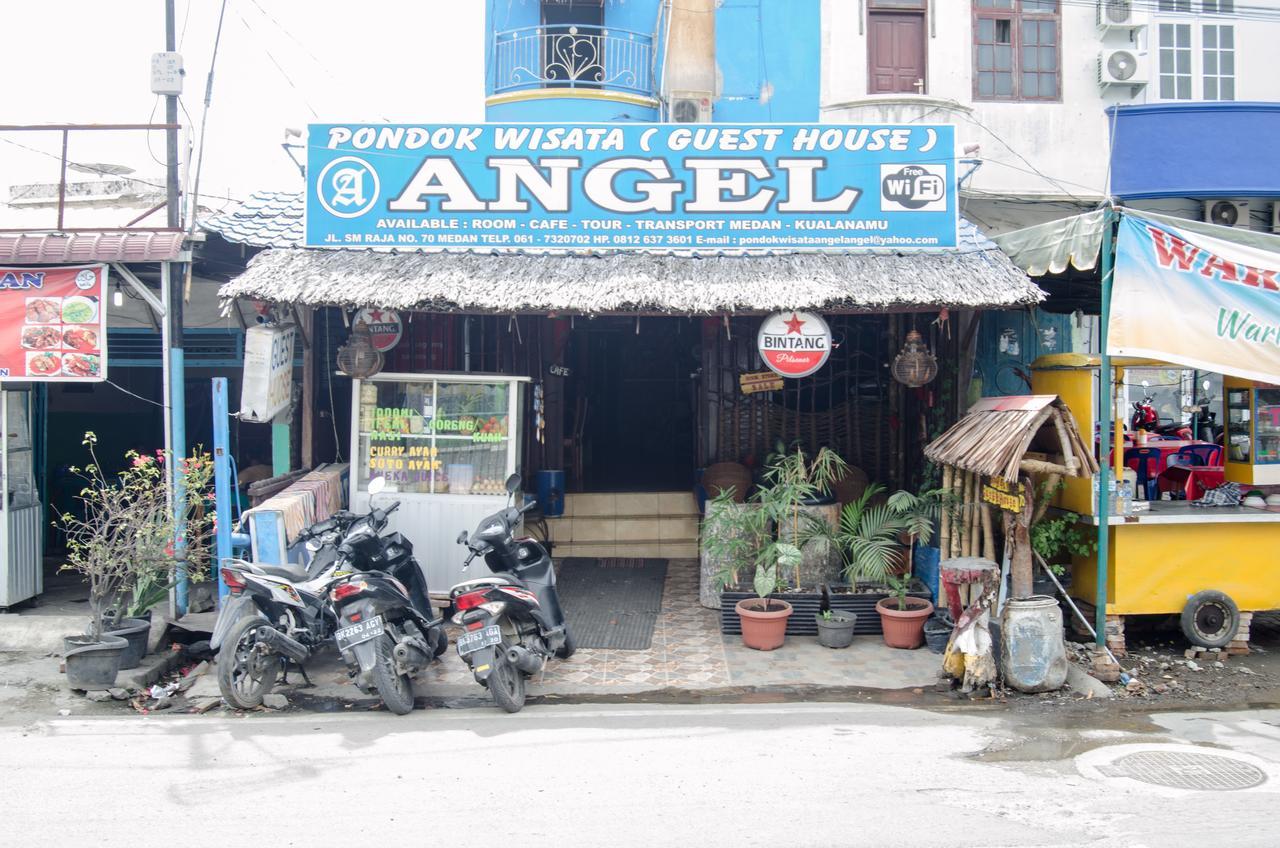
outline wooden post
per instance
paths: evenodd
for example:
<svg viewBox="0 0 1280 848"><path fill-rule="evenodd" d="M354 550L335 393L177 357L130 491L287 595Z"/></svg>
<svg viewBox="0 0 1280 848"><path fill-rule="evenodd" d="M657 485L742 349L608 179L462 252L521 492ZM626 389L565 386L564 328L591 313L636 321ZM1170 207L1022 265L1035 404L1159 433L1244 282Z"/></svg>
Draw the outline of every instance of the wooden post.
<svg viewBox="0 0 1280 848"><path fill-rule="evenodd" d="M991 514L991 504L979 503L978 507L981 511L981 517L983 528L984 543L983 552L983 557L991 561L996 561L995 550L995 543L993 525Z"/></svg>
<svg viewBox="0 0 1280 848"><path fill-rule="evenodd" d="M314 309L310 306L299 306L298 311L302 339L304 347L303 354L300 449L301 453L301 466L305 468L314 468L314 416L316 381L316 374L314 350Z"/></svg>
<svg viewBox="0 0 1280 848"><path fill-rule="evenodd" d="M1014 542L1011 560L1011 578L1012 598L1022 600L1031 596L1033 580L1033 562L1030 535L1030 528L1034 511L1034 491L1028 478L1021 478L1021 486L1025 499L1023 509L1013 520Z"/></svg>
<svg viewBox="0 0 1280 848"><path fill-rule="evenodd" d="M954 507L949 497L945 497L940 521L939 544L940 557L944 559L949 558L951 534L952 514ZM948 495L952 492L954 466L944 464L942 468L942 482L941 487Z"/></svg>

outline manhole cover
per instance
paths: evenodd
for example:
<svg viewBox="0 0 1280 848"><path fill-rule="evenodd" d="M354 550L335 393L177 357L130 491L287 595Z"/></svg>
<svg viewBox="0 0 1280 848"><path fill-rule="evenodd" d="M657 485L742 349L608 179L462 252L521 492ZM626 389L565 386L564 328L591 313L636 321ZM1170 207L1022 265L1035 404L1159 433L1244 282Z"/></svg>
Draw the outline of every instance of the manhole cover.
<svg viewBox="0 0 1280 848"><path fill-rule="evenodd" d="M1263 771L1250 763L1214 754L1179 751L1140 751L1122 756L1108 764L1098 766L1098 770L1106 776L1129 778L1155 785L1179 789L1204 791L1211 790L1240 790L1255 787L1265 782L1267 777Z"/></svg>

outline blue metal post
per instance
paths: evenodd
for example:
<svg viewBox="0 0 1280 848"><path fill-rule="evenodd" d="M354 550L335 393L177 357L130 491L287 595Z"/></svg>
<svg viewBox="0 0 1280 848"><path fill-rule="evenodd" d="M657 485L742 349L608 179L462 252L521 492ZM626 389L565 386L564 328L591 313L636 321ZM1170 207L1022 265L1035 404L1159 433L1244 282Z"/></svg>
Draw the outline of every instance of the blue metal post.
<svg viewBox="0 0 1280 848"><path fill-rule="evenodd" d="M223 582L220 567L221 562L232 555L231 534L231 504L234 493L230 474L228 382L226 377L212 378L213 450L216 510L216 555L214 567L219 602L229 592Z"/></svg>
<svg viewBox="0 0 1280 848"><path fill-rule="evenodd" d="M176 344L170 349L170 394L172 429L172 469L174 493L175 527L174 553L178 563L176 578L176 604L178 615L185 615L188 609L189 597L189 584L186 563L185 540L185 504L186 500L185 479L182 467L186 454L185 415L185 362L184 349Z"/></svg>

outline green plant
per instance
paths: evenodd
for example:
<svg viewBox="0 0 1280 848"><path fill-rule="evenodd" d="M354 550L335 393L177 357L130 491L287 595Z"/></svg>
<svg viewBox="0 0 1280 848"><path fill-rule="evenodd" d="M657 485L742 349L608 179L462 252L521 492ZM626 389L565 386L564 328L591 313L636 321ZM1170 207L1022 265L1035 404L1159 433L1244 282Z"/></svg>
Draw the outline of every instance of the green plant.
<svg viewBox="0 0 1280 848"><path fill-rule="evenodd" d="M97 436L87 431L82 442L88 450L90 461L85 467L70 469L86 482L76 497L81 503L81 517L66 512L55 517L54 524L62 528L67 538L67 561L61 568L85 575L90 585L90 636L100 640L111 604L128 591L132 600L116 606L109 619L116 620L127 610L140 613L166 597L175 564L184 559L189 575L198 580L207 564L207 543L213 512L204 508L213 466L206 453L183 459L183 485L175 496L183 518L177 553L174 549L175 523L169 505L171 488L162 450L152 457L131 451L124 456L130 462L124 471L110 477L104 472L96 454Z"/></svg>
<svg viewBox="0 0 1280 848"><path fill-rule="evenodd" d="M941 489L934 489L918 494L900 490L885 498L886 487L878 483L871 483L858 499L845 505L840 516L839 527L829 536L844 557L846 578L855 587L859 582L890 583L904 556L901 536L906 535L912 545L918 540L927 544L933 537L933 523L943 508L951 508L955 501L954 494Z"/></svg>
<svg viewBox="0 0 1280 848"><path fill-rule="evenodd" d="M910 574L897 574L892 572L885 577L891 594L896 600L898 610L905 611L907 607L906 599L911 583L911 578Z"/></svg>
<svg viewBox="0 0 1280 848"><path fill-rule="evenodd" d="M800 509L804 502L824 495L845 472L847 465L834 451L823 448L810 460L798 449L793 453L774 454L763 473L764 485L758 487L746 504L735 503L732 490L723 491L709 502L703 530L703 543L709 554L723 562L716 577L719 587L738 582L738 569L751 563L757 573L753 583L775 587L769 592L756 591L761 598L788 585L781 575L788 570L794 572L792 583L798 585L800 567L803 561L802 549L810 539L823 537L825 525L820 518ZM772 569L765 581L761 568Z"/></svg>
<svg viewBox="0 0 1280 848"><path fill-rule="evenodd" d="M1078 523L1080 516L1073 512L1062 512L1050 518L1044 509L1056 493L1066 486L1060 480L1053 486L1047 481L1040 486L1037 516L1030 530L1032 548L1057 576L1065 574L1065 567L1052 561L1064 553L1074 556L1089 556L1096 551L1096 535L1082 529Z"/></svg>

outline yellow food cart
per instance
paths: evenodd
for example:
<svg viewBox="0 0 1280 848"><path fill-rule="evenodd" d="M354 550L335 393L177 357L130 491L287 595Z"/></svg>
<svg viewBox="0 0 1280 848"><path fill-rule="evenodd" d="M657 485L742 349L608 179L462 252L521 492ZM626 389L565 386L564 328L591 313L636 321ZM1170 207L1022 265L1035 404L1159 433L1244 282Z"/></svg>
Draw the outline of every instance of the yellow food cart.
<svg viewBox="0 0 1280 848"><path fill-rule="evenodd" d="M1124 617L1130 615L1179 614L1184 634L1195 645L1247 654L1248 631L1253 612L1280 608L1280 573L1271 554L1280 546L1280 507L1218 506L1200 508L1185 500L1135 502L1138 511L1108 515L1109 539L1106 616L1107 644L1117 656L1124 651ZM1280 387L1225 377L1227 408L1224 477L1246 488L1280 485ZM1097 393L1100 358L1082 354L1044 355L1032 364L1032 381L1035 394L1057 394L1067 403L1082 435L1096 434L1100 405ZM1081 515L1081 522L1097 527L1095 480L1067 479L1054 505ZM1073 560L1073 594L1089 605L1096 605L1097 556L1084 556ZM1117 382L1122 381L1125 367L1181 367L1153 360L1112 357Z"/></svg>

